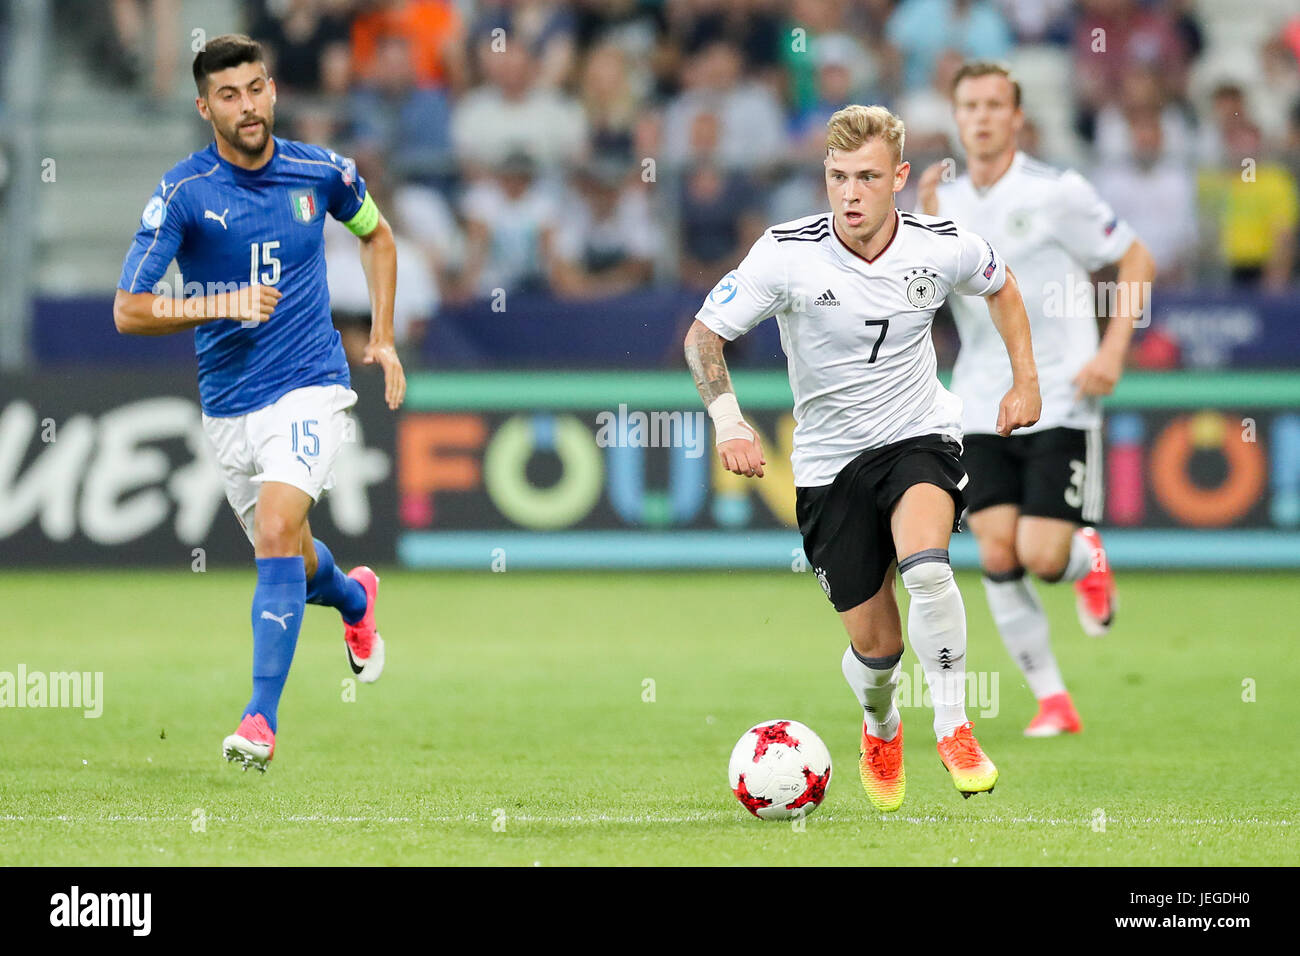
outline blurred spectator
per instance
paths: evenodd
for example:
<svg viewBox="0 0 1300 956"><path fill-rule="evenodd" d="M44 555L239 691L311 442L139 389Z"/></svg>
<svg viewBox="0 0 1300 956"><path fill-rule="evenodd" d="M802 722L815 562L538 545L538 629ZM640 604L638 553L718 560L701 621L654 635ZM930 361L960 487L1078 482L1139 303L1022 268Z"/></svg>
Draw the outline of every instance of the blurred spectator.
<svg viewBox="0 0 1300 956"><path fill-rule="evenodd" d="M1226 161L1227 151L1224 139L1225 132L1231 124L1238 122L1249 115L1243 88L1233 81L1222 81L1216 85L1211 95L1210 116L1202 120L1198 134L1197 155L1201 166L1218 166Z"/></svg>
<svg viewBox="0 0 1300 956"><path fill-rule="evenodd" d="M1136 68L1145 66L1161 79L1162 99L1180 101L1185 97L1187 71L1193 52L1188 46L1187 31L1166 5L1154 4L1143 7L1135 0L1081 0L1082 10L1075 26L1075 78L1079 99L1078 131L1088 142L1093 140L1096 115L1104 106L1122 99L1124 78ZM1189 16L1184 10L1178 16Z"/></svg>
<svg viewBox="0 0 1300 956"><path fill-rule="evenodd" d="M575 17L575 36L578 50L585 53L600 45L611 44L623 51L630 74L628 78L639 98L661 91L661 79L666 82L680 52L666 38L666 16L662 5L647 6L639 0L575 0L573 6Z"/></svg>
<svg viewBox="0 0 1300 956"><path fill-rule="evenodd" d="M479 62L487 82L464 95L452 108L452 136L456 154L460 161L478 171L499 166L510 153L521 152L529 156L546 173L561 164L582 158L586 150L587 126L581 105L566 93L538 86L535 81L536 62L524 44L507 43L502 50L494 50L489 42L478 45Z"/></svg>
<svg viewBox="0 0 1300 956"><path fill-rule="evenodd" d="M1158 113L1147 111L1134 113L1129 117L1131 154L1128 158L1100 166L1094 176L1094 182L1099 192L1123 219L1129 223L1150 251L1157 265L1157 281L1163 284L1181 281L1189 276L1197 248L1196 182L1187 165L1174 157L1164 148L1162 122Z"/></svg>
<svg viewBox="0 0 1300 956"><path fill-rule="evenodd" d="M1275 292L1286 287L1294 267L1297 223L1300 219L1300 192L1294 179L1283 165L1268 160L1262 154L1262 138L1258 127L1247 119L1233 121L1227 128L1225 139L1229 158L1221 169L1204 171L1199 186L1205 216L1216 228L1221 259L1227 265L1232 282L1241 285L1261 285Z"/></svg>
<svg viewBox="0 0 1300 956"><path fill-rule="evenodd" d="M449 299L464 301L474 297L491 298L501 290L507 292L544 289L553 251L554 233L559 220L559 211L549 193L537 184L534 162L526 153L514 153L506 158L496 176L479 181L468 189L461 204L466 226L466 250L464 271Z"/></svg>
<svg viewBox="0 0 1300 956"><path fill-rule="evenodd" d="M997 4L1019 43L1025 44L1038 43L1050 43L1065 46L1070 42L1070 0L997 0Z"/></svg>
<svg viewBox="0 0 1300 956"><path fill-rule="evenodd" d="M660 247L659 233L643 190L627 185L627 166L618 162L606 160L589 163L576 175L578 191L575 201L566 204L563 223L557 230L551 277L552 287L559 296L578 299L596 298L622 294L647 283L653 274L654 258Z"/></svg>
<svg viewBox="0 0 1300 956"><path fill-rule="evenodd" d="M765 227L760 209L761 194L747 175L727 171L709 162L701 162L686 171L679 196L678 218L681 243L679 263L680 278L683 284L694 289L707 289L742 260Z"/></svg>
<svg viewBox="0 0 1300 956"><path fill-rule="evenodd" d="M566 85L574 69L575 59L574 37L576 18L569 4L555 0L484 0L470 31L469 41L472 47L499 37L506 42L517 42L525 44L537 64L536 81L541 87L560 87Z"/></svg>
<svg viewBox="0 0 1300 956"><path fill-rule="evenodd" d="M1169 102L1159 75L1152 67L1138 66L1123 77L1120 101L1104 106L1096 117L1094 151L1099 164L1120 163L1134 158L1134 145L1130 136L1132 116L1158 116L1164 154L1180 162L1191 162L1195 152L1195 134L1186 114L1180 107Z"/></svg>
<svg viewBox="0 0 1300 956"><path fill-rule="evenodd" d="M743 65L738 47L727 41L720 40L709 44L687 62L684 74L685 90L669 104L665 114L662 146L664 159L674 167L683 166L698 154L694 131L697 118L703 114L712 114L720 119L715 149L708 157L726 167L752 169L778 160L785 145L784 120L780 103L769 89L744 77L742 71Z"/></svg>
<svg viewBox="0 0 1300 956"><path fill-rule="evenodd" d="M326 217L324 236L327 280L334 323L340 333L349 364L358 365L362 363L371 328L371 300L356 237L332 217ZM394 297L394 341L400 350L418 347L438 306L438 291L431 270L419 245L413 241L390 219L393 228L399 266ZM391 209L392 203L383 166L359 165L369 192L381 210Z"/></svg>
<svg viewBox="0 0 1300 956"><path fill-rule="evenodd" d="M1293 104L1288 119L1287 131L1283 139L1281 154L1281 161L1295 182L1300 183L1300 97Z"/></svg>
<svg viewBox="0 0 1300 956"><path fill-rule="evenodd" d="M847 104L869 99L860 95L872 77L867 74L869 58L858 42L842 34L827 34L816 39L813 57L816 64L816 97L805 109L796 112L791 127L792 146L800 156L808 152L803 145L806 140L816 140L824 152L826 124L832 114Z"/></svg>
<svg viewBox="0 0 1300 956"><path fill-rule="evenodd" d="M280 90L311 94L324 92L333 95L345 94L350 80L349 21L342 5L321 0L288 0L275 4L260 0L250 5L248 34L263 44L268 56L274 63L273 75Z"/></svg>
<svg viewBox="0 0 1300 956"><path fill-rule="evenodd" d="M756 81L765 81L779 62L783 37L784 4L779 0L668 0L665 4L666 39L688 57L692 57L718 40L724 40L735 45L744 60L746 72ZM819 0L825 7L843 7L843 0Z"/></svg>
<svg viewBox="0 0 1300 956"><path fill-rule="evenodd" d="M453 162L450 107L444 90L417 86L409 39L396 34L380 38L366 79L354 89L349 102L349 115L352 137L358 152L382 155L394 172L404 178L451 174Z"/></svg>
<svg viewBox="0 0 1300 956"><path fill-rule="evenodd" d="M958 51L948 50L937 57L929 86L906 92L899 101L898 112L906 123L906 149L911 156L922 158L930 156L941 157L953 154L958 136L952 113L952 80L965 60ZM917 168L924 169L924 163L916 159Z"/></svg>
<svg viewBox="0 0 1300 956"><path fill-rule="evenodd" d="M1256 84L1255 94L1252 101L1252 113L1258 120L1268 143L1279 143L1285 134L1290 108L1300 94L1300 63L1281 35L1268 39L1260 51L1260 82Z"/></svg>
<svg viewBox="0 0 1300 956"><path fill-rule="evenodd" d="M946 50L956 50L968 59L1002 59L1010 52L1013 40L1010 30L998 9L988 0L903 0L889 20L886 29L886 38L901 57L902 90L921 88L927 84L939 56Z"/></svg>
<svg viewBox="0 0 1300 956"><path fill-rule="evenodd" d="M789 154L787 175L775 187L761 191L765 206L765 225L783 223L829 209L824 162L826 152L823 128L823 135L819 139L810 135L798 144L799 152Z"/></svg>
<svg viewBox="0 0 1300 956"><path fill-rule="evenodd" d="M384 210L395 230L399 229L418 245L435 278L439 290L453 289L456 284L455 279L464 269L466 251L464 234L451 206L441 191L416 183L407 182L397 185L393 192L392 208Z"/></svg>
<svg viewBox="0 0 1300 956"><path fill-rule="evenodd" d="M292 110L284 118L284 134L290 138L309 143L329 143L339 141L342 137L343 126L341 122L340 112L323 103L297 103ZM277 133L281 127L281 116L277 115Z"/></svg>
<svg viewBox="0 0 1300 956"><path fill-rule="evenodd" d="M358 11L352 25L351 35L353 67L363 81L372 81L383 38L391 36L402 37L408 42L417 86L462 90L467 82L467 67L465 61L465 30L455 4L448 0L357 0Z"/></svg>
<svg viewBox="0 0 1300 956"><path fill-rule="evenodd" d="M842 51L847 43L853 49L857 62L853 68L855 76L876 78L880 67L875 55L862 46L857 37L866 38L879 35L879 30L855 32L849 28L847 4L841 0L792 0L787 24L782 31L780 49L787 80L787 101L792 114L797 118L817 108L820 98L818 73L824 62L822 45L831 45L830 57L843 59Z"/></svg>
<svg viewBox="0 0 1300 956"><path fill-rule="evenodd" d="M616 157L629 161L633 158L634 131L639 119L641 104L629 78L628 58L622 48L613 42L605 42L593 48L588 55L582 70L580 97L590 129L590 141L593 155Z"/></svg>
<svg viewBox="0 0 1300 956"><path fill-rule="evenodd" d="M1199 0L1163 0L1168 6L1175 30L1181 42L1185 58L1188 62L1196 60L1203 51L1205 44L1203 32L1199 22L1196 7Z"/></svg>
<svg viewBox="0 0 1300 956"><path fill-rule="evenodd" d="M51 4L52 11L60 18L60 28L76 35L88 29L92 32L89 63L112 82L122 86L140 88L155 105L162 104L175 89L179 51L181 47L180 0L108 0L105 4L85 5Z"/></svg>

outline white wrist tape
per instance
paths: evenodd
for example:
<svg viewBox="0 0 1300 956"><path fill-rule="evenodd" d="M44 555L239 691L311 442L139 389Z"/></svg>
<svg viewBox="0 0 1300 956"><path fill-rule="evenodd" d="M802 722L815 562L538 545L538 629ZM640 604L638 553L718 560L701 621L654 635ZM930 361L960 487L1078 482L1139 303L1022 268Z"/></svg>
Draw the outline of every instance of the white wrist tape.
<svg viewBox="0 0 1300 956"><path fill-rule="evenodd" d="M733 393L724 393L709 404L707 411L714 423L716 432L715 445L730 440L737 439L754 440L754 432L743 420L736 397Z"/></svg>

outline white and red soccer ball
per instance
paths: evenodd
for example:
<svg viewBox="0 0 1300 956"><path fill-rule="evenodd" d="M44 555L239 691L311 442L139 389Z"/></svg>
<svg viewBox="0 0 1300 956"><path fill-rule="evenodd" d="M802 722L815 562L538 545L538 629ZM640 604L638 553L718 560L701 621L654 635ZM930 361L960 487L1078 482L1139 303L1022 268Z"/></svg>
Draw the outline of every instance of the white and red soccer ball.
<svg viewBox="0 0 1300 956"><path fill-rule="evenodd" d="M729 764L729 781L732 791L743 806L760 819L785 819L810 813L823 802L832 771L830 754L822 740L804 724L789 720L773 720L751 727L739 740L732 752Z"/></svg>

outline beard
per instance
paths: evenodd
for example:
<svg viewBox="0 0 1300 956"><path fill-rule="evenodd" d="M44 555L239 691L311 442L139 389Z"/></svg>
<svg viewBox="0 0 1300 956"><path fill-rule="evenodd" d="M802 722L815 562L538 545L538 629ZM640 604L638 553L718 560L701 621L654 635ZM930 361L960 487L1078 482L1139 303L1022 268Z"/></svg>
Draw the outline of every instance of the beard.
<svg viewBox="0 0 1300 956"><path fill-rule="evenodd" d="M220 135L233 149L250 158L259 156L265 150L271 134L271 118L255 117L243 117L227 129L217 128ZM249 121L249 119L257 119L261 124L260 129L252 133L251 141L239 128L241 124Z"/></svg>

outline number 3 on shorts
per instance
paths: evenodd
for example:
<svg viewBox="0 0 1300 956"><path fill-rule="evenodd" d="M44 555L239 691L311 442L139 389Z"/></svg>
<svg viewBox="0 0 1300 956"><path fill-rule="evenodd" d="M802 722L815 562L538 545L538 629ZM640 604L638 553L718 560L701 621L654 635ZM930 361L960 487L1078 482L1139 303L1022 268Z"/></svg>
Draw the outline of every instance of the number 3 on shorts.
<svg viewBox="0 0 1300 956"><path fill-rule="evenodd" d="M320 447L319 436L312 432L311 426L319 424L317 419L291 423L291 450L294 454L300 452L309 457L318 456ZM299 447L301 433L302 448Z"/></svg>
<svg viewBox="0 0 1300 956"><path fill-rule="evenodd" d="M1083 498L1083 487L1086 476L1086 463L1073 458L1069 463L1072 472L1069 485L1064 493L1064 500L1069 507L1077 509L1082 506Z"/></svg>

